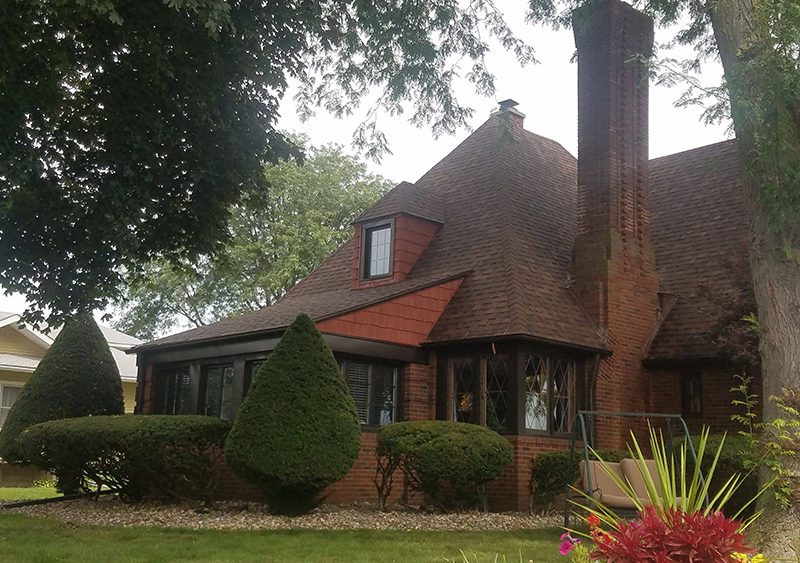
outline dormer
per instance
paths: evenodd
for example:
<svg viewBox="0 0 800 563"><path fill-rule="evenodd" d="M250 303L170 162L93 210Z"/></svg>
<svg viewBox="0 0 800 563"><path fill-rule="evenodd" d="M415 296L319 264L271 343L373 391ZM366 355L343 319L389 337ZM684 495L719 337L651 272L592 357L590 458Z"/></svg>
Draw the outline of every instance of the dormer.
<svg viewBox="0 0 800 563"><path fill-rule="evenodd" d="M357 289L398 282L406 278L419 258L430 243L444 220L444 215L440 198L407 182L402 182L357 218L355 222L352 286Z"/></svg>

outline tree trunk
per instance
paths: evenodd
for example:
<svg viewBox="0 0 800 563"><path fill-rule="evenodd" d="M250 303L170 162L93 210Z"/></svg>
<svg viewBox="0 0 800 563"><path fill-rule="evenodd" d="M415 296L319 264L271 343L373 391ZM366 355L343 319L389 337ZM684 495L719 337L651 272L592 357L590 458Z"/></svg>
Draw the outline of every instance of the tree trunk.
<svg viewBox="0 0 800 563"><path fill-rule="evenodd" d="M783 389L800 389L800 261L786 252L786 244L797 244L770 227L770 212L760 199L760 189L766 182L763 163L755 166L759 157L755 144L756 125L747 111L749 103L762 97L756 89L770 87L769 81L752 76L745 76L742 68L746 60L760 49L771 48L759 26L756 0L717 0L709 4L713 30L729 88L733 121L744 166L750 240L750 258L760 330L760 348L763 382L762 399L764 420L772 420L780 415L770 396L780 396ZM757 527L757 539L768 556L777 558L800 555L800 514L797 505L785 510L768 501L764 506L766 510ZM800 139L796 134L788 142L800 152ZM788 119L793 108L786 107Z"/></svg>

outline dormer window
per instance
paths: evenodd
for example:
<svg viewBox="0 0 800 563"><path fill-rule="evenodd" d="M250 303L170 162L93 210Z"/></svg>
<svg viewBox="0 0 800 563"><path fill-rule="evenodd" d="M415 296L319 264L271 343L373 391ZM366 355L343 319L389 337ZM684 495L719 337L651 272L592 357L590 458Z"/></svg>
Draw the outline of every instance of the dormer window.
<svg viewBox="0 0 800 563"><path fill-rule="evenodd" d="M368 279L385 277L391 275L392 265L392 241L393 221L385 221L364 226L362 270L362 278Z"/></svg>

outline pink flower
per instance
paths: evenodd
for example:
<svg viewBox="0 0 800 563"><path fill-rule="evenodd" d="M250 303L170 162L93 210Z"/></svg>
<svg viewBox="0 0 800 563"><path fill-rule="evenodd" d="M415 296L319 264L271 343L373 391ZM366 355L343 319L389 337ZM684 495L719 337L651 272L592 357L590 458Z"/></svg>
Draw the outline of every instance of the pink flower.
<svg viewBox="0 0 800 563"><path fill-rule="evenodd" d="M581 539L572 537L568 532L563 533L559 539L563 541L560 546L559 551L561 555L566 555L573 550L575 545L581 543Z"/></svg>

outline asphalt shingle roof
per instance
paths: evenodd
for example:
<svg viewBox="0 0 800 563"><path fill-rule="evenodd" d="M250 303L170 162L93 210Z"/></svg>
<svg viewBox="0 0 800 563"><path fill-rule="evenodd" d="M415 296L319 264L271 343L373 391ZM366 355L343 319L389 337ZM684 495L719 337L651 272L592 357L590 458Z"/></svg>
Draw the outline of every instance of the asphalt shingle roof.
<svg viewBox="0 0 800 563"><path fill-rule="evenodd" d="M576 228L577 160L558 143L525 130L515 116L504 126L493 116L414 184L402 183L357 220L362 221L402 212L442 221L440 229L407 278L401 282L364 289L351 289L353 241L348 241L274 306L147 343L136 349L189 344L279 330L286 327L300 312L321 320L461 276L465 279L428 337L429 343L518 335L589 349L606 348L594 325L568 289L569 267ZM726 142L658 159L651 163L652 235L663 291L674 293L678 298L653 343L649 355L662 357L713 354L705 336L723 312L704 301L699 286L732 291L731 270L746 264L743 231L744 215L735 142Z"/></svg>

